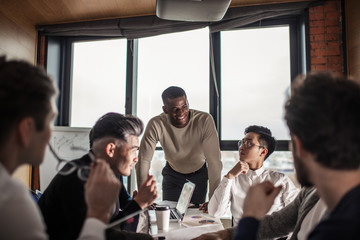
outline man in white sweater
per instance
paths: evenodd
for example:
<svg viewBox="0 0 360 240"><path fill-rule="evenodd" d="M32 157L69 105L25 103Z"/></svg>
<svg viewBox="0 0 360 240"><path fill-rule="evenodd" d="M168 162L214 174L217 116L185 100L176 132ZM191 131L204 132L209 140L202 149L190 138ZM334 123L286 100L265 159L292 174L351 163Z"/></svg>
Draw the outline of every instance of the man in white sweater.
<svg viewBox="0 0 360 240"><path fill-rule="evenodd" d="M163 178L162 188L163 190L163 200L177 201L184 183L188 180L196 184L196 187L191 202L195 204L199 204L204 203L206 198L207 184L209 178L209 200L220 181L222 165L220 158L220 149L218 136L212 116L207 113L191 109L190 110L185 91L179 87L169 87L162 94L163 104L163 113L151 119L147 125L146 129L140 144L138 159L139 159L136 169L138 187L144 182L149 172L150 166L157 142L160 142L165 154L166 164L162 172Z"/></svg>
<svg viewBox="0 0 360 240"><path fill-rule="evenodd" d="M231 211L235 226L236 226L243 213L242 207L247 191L251 185L262 182L266 180L271 181L275 186L282 185L282 191L275 200L273 205L268 213L280 210L295 199L299 191L292 182L285 174L277 172L264 168L263 163L275 149L276 142L269 129L261 126L257 126L253 125L245 129L245 137L238 143L240 161L224 176L219 186L218 186L209 202L208 209L209 214L216 217L220 217L224 215L229 205L231 204Z"/></svg>
<svg viewBox="0 0 360 240"><path fill-rule="evenodd" d="M0 200L0 239L22 240L27 239L47 239L44 223L38 207L25 186L11 176L18 167L23 164L38 165L43 161L45 149L51 136L51 127L57 114L55 104L56 88L44 70L33 66L28 63L20 61L5 61L5 57L0 57L0 163L0 189L1 193ZM120 189L120 182L113 177L113 173L106 162L98 159L96 164L92 163L89 177L85 186L85 196L87 207L87 217L82 229L79 239L95 240L105 238L104 231L111 215L111 210L114 205Z"/></svg>

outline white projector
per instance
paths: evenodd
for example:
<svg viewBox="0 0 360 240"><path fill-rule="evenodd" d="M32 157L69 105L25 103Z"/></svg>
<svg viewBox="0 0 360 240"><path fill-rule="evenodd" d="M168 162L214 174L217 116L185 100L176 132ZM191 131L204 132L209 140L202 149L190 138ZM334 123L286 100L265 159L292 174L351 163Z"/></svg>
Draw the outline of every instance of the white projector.
<svg viewBox="0 0 360 240"><path fill-rule="evenodd" d="M224 16L230 4L231 0L156 0L156 15L160 18L168 20L187 21L191 21L208 22L217 21L221 20Z"/></svg>

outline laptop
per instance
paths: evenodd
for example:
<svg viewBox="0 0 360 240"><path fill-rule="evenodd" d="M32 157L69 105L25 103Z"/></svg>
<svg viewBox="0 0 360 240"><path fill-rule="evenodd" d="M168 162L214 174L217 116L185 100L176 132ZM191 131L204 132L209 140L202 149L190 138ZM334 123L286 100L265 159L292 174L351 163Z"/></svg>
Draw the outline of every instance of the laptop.
<svg viewBox="0 0 360 240"><path fill-rule="evenodd" d="M182 221L188 207L195 188L195 184L189 181L183 185L183 186L179 199L175 208L171 208L170 211L170 220L171 222L175 222ZM106 228L107 229L111 228L134 217L141 213L150 210L147 208L140 210L128 215L109 224Z"/></svg>
<svg viewBox="0 0 360 240"><path fill-rule="evenodd" d="M182 221L190 202L192 196L195 188L195 184L189 181L183 185L183 186L179 199L175 208L171 208L170 211L170 221L173 222L178 221Z"/></svg>

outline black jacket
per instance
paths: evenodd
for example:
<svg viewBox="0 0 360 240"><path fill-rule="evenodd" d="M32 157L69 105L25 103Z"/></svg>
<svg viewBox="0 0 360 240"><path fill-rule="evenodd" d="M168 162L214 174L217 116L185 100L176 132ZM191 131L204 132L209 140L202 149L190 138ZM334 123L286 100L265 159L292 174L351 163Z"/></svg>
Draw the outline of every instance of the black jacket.
<svg viewBox="0 0 360 240"><path fill-rule="evenodd" d="M72 173L65 176L58 174L54 177L49 185L40 198L38 203L45 221L50 239L66 239L70 240L78 237L84 223L86 216L87 209L84 197L84 182L78 178L76 170ZM140 210L139 205L131 198L123 184L121 175L119 178L122 184L119 196L119 203L122 210L114 215L113 214L112 221L139 210ZM76 164L89 166L91 161L87 154L82 157L82 158L75 160ZM126 226L126 230L136 231L137 221L134 221L131 226Z"/></svg>

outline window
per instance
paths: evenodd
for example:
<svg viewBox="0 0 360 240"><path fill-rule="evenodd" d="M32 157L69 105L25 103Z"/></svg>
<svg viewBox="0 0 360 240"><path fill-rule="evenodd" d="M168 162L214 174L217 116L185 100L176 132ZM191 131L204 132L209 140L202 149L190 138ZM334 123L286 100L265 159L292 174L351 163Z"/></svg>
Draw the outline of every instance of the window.
<svg viewBox="0 0 360 240"><path fill-rule="evenodd" d="M283 121L283 107L285 99L285 92L289 89L291 80L290 69L290 55L289 26L278 26L274 27L262 27L221 32L221 81L222 91L221 95L222 123L221 136L222 140L236 140L241 139L245 128L250 125L259 125L268 127L276 138L280 140L289 140L288 132Z"/></svg>
<svg viewBox="0 0 360 240"><path fill-rule="evenodd" d="M126 88L125 84L126 74L126 40L102 40L100 41L79 41L73 43L73 55L72 78L70 110L70 126L75 127L92 127L97 119L104 114L108 112L114 112L125 113L125 92Z"/></svg>
<svg viewBox="0 0 360 240"><path fill-rule="evenodd" d="M146 126L149 119L162 113L162 104L161 94L165 88L173 85L182 87L187 92L190 108L196 109L211 113L214 118L220 138L224 175L238 160L237 141L243 137L244 130L248 125L257 124L269 127L279 142L277 150L265 163L266 166L291 174L292 163L288 145L289 136L283 118L283 106L286 92L295 76L305 71L305 51L303 18L298 16L293 16L266 20L240 28L210 34L208 28L162 35L132 40L67 37L52 37L57 51L49 51L48 61L56 58L59 68L53 71L59 83L60 93L58 126L91 127L100 116L109 111L134 114L141 118ZM157 177L158 188L161 189L161 170L165 163L162 150L157 150L154 155L151 172ZM133 190L135 177L131 176L129 183ZM215 84L219 91L215 91ZM212 57L210 62L210 51Z"/></svg>
<svg viewBox="0 0 360 240"><path fill-rule="evenodd" d="M138 62L137 97L137 115L143 120L145 125L152 117L161 114L163 105L161 97L162 92L169 86L178 86L183 88L187 94L190 108L199 110L209 112L209 35L208 28L203 29L139 39Z"/></svg>

